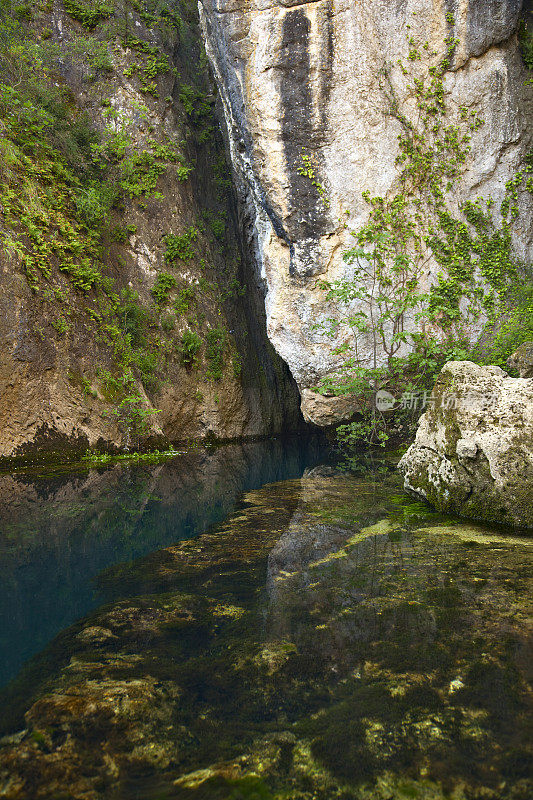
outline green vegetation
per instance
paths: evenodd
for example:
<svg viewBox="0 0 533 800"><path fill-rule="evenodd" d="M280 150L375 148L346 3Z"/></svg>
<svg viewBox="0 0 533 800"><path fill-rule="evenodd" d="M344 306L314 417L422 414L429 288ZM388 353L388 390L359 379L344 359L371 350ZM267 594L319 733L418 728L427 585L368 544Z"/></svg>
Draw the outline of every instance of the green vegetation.
<svg viewBox="0 0 533 800"><path fill-rule="evenodd" d="M201 90L196 87L181 83L179 93L179 99L187 115L197 123L201 122L206 116L211 116L211 107L206 96Z"/></svg>
<svg viewBox="0 0 533 800"><path fill-rule="evenodd" d="M154 287L151 289L151 293L155 301L158 308L167 303L170 292L177 284L176 278L168 272L160 272L156 277Z"/></svg>
<svg viewBox="0 0 533 800"><path fill-rule="evenodd" d="M133 347L138 347L143 346L146 342L146 335L147 327L153 323L153 317L149 310L144 308L140 303L138 293L129 288L125 288L120 291L119 296L115 298L114 311L118 320L119 327L124 337L128 337L130 342Z"/></svg>
<svg viewBox="0 0 533 800"><path fill-rule="evenodd" d="M492 364L507 369L506 363L508 359L524 342L533 340L533 301L531 298L522 302L500 321L486 343L483 337L474 350L473 358L477 363Z"/></svg>
<svg viewBox="0 0 533 800"><path fill-rule="evenodd" d="M179 180L186 180L193 169L184 162L183 157L174 146L167 144L166 145L151 141L147 150L126 152L126 148L122 151L124 139L120 140L114 139L121 150L120 177L119 184L122 190L131 198L150 196L160 200L162 195L156 191L159 177L165 173L170 162L178 163L177 174Z"/></svg>
<svg viewBox="0 0 533 800"><path fill-rule="evenodd" d="M297 172L301 175L307 178L316 189L326 209L331 205L324 186L319 181L316 174L316 170L311 157L304 150L301 155L301 165L297 168Z"/></svg>
<svg viewBox="0 0 533 800"><path fill-rule="evenodd" d="M125 226L117 225L110 230L110 236L113 241L119 243L126 243L131 235L135 234L137 229L135 225L131 225Z"/></svg>
<svg viewBox="0 0 533 800"><path fill-rule="evenodd" d="M202 212L202 216L214 237L220 244L224 243L226 236L226 231L227 223L226 214L223 210L216 213L208 209L207 209Z"/></svg>
<svg viewBox="0 0 533 800"><path fill-rule="evenodd" d="M199 361L198 356L200 350L202 346L202 339L195 331L186 330L182 337L179 349L181 361L186 368L191 369L197 366Z"/></svg>
<svg viewBox="0 0 533 800"><path fill-rule="evenodd" d="M101 225L103 221L107 219L113 207L116 203L118 199L118 194L117 187L113 185L108 185L104 183L95 182L85 187L80 187L75 193L75 202L78 213L82 220L89 226L97 226Z"/></svg>
<svg viewBox="0 0 533 800"><path fill-rule="evenodd" d="M155 98L159 98L157 83L158 76L168 73L171 69L169 60L167 56L161 52L159 48L135 37L129 36L125 36L123 42L123 46L135 51L140 60L136 62L124 70L124 76L130 78L136 73L140 83L140 91L146 94L150 94Z"/></svg>
<svg viewBox="0 0 533 800"><path fill-rule="evenodd" d="M114 8L113 3L109 0L69 0L63 0L63 4L67 12L89 30L93 30L100 22L107 19L113 14Z"/></svg>
<svg viewBox="0 0 533 800"><path fill-rule="evenodd" d="M327 299L338 303L339 313L318 329L331 336L343 330L345 344L335 351L346 359L337 374L323 381L317 389L324 393L359 395L364 406L361 420L338 430L342 443L386 444L392 429L407 428L410 420L397 414L385 417L375 405L375 392L385 389L396 394L432 388L436 373L449 358L476 358L471 332L485 319L489 330L507 315L515 333L503 334L500 361L510 355L502 344L517 341L516 318L512 311L525 269L512 250L512 224L519 215L518 190L533 189L531 160L506 186L506 196L499 212L490 198L462 204L459 218L453 211L453 191L467 160L472 134L484 124L477 114L463 107L457 124L446 124L444 77L451 64L458 40L447 37L445 54L439 65L424 67L424 54L430 47L426 44L420 51L411 37L409 45L409 69L400 60L397 64L418 107L411 119L401 112L391 68L383 68L379 81L391 115L400 125L397 190L392 197L373 197L363 194L369 208L369 221L354 236L356 244L343 255L355 274L353 279L321 283ZM432 256L442 269L428 292L423 283L424 270ZM408 329L413 319L421 333L413 334ZM349 310L351 302L357 301L357 314ZM435 328L443 334L435 337Z"/></svg>
<svg viewBox="0 0 533 800"><path fill-rule="evenodd" d="M176 323L176 319L175 315L171 314L166 314L161 317L160 323L162 328L165 333L169 333L175 329Z"/></svg>
<svg viewBox="0 0 533 800"><path fill-rule="evenodd" d="M519 29L519 38L520 48L525 65L529 70L533 70L533 24L531 20L531 14L529 14L529 20L523 19L520 24Z"/></svg>
<svg viewBox="0 0 533 800"><path fill-rule="evenodd" d="M232 361L231 362L233 374L236 379L240 378L242 374L242 358L239 353L235 353L232 357Z"/></svg>
<svg viewBox="0 0 533 800"><path fill-rule="evenodd" d="M141 452L137 451L124 454L119 454L101 453L97 451L88 450L83 457L83 461L90 466L106 466L115 463L156 463L163 462L184 454L185 451L176 450L172 447L167 450L152 450L148 452Z"/></svg>
<svg viewBox="0 0 533 800"><path fill-rule="evenodd" d="M237 278L233 278L224 288L221 289L221 301L223 302L229 299L236 299L245 295L247 289L246 285L241 284Z"/></svg>
<svg viewBox="0 0 533 800"><path fill-rule="evenodd" d="M175 263L177 260L188 261L192 260L196 254L192 244L198 239L199 233L197 228L191 226L182 235L177 235L169 234L164 237L164 241L166 246L166 250L164 256L165 261L169 263Z"/></svg>
<svg viewBox="0 0 533 800"><path fill-rule="evenodd" d="M174 307L178 315L182 316L188 312L192 304L195 300L195 291L190 285L179 290L178 295L174 303Z"/></svg>
<svg viewBox="0 0 533 800"><path fill-rule="evenodd" d="M124 431L129 446L135 446L151 427L153 411L143 391L156 392L171 357L190 369L198 366L204 343L202 329L208 316L202 305L205 290L218 317L221 303L245 291L231 275L236 262L226 240L227 166L222 158L213 156L216 166L211 196L221 201L202 215L216 240L229 248L220 286L211 277L214 268L197 253L201 224L164 237L164 259L170 271L158 271L151 293L155 308L133 289L119 284L131 254L131 237L138 229L127 217L161 201L164 178L186 182L194 169L182 151L192 134L196 153L213 132L212 105L205 61L183 67L183 76L178 76L168 55L179 38L192 53L195 10L158 0L128 0L122 4L109 0L68 0L64 6L73 21L65 20L67 34L58 41L56 27L43 27L51 7L37 9L0 0L0 244L13 269L23 274L43 309L44 323L35 327L36 334L44 340L48 323L70 348L81 334L95 346L95 368L77 377L75 385L89 398L109 404L107 417ZM177 77L182 130L172 139L153 124L154 99L170 91L170 83ZM129 101L129 109L117 108L111 87L123 78L114 72L119 67L145 96L145 102ZM208 367L210 379L218 380L222 373L225 333L210 333ZM196 258L206 271L202 286L179 285L173 269ZM89 97L99 117L97 127L77 102L80 95ZM135 18L157 30L157 38L144 42ZM183 334L173 333L181 316L191 329ZM235 358L234 374L239 374L240 362Z"/></svg>
<svg viewBox="0 0 533 800"><path fill-rule="evenodd" d="M131 446L138 446L141 437L148 433L150 427L149 422L150 418L158 413L158 410L147 408L141 397L136 393L124 397L109 413L109 416L119 423L125 433L125 447L127 450Z"/></svg>
<svg viewBox="0 0 533 800"><path fill-rule="evenodd" d="M219 327L208 331L206 335L206 359L208 364L207 371L207 376L209 380L217 381L221 379L223 375L224 363L224 353L226 344L227 334L223 328Z"/></svg>
<svg viewBox="0 0 533 800"><path fill-rule="evenodd" d="M54 320L52 320L52 324L57 331L61 335L67 333L70 328L70 325L63 315L62 315Z"/></svg>

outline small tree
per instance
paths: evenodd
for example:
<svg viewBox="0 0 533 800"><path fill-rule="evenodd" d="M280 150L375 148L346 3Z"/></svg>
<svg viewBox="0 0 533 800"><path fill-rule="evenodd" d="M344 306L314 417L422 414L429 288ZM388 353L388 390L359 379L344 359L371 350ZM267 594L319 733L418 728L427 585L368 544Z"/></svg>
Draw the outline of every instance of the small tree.
<svg viewBox="0 0 533 800"><path fill-rule="evenodd" d="M112 410L109 413L119 424L125 435L125 449L129 450L131 445L138 447L140 442L140 438L148 432L150 428L149 421L153 415L160 413L159 410L148 408L140 395L132 394L127 396Z"/></svg>

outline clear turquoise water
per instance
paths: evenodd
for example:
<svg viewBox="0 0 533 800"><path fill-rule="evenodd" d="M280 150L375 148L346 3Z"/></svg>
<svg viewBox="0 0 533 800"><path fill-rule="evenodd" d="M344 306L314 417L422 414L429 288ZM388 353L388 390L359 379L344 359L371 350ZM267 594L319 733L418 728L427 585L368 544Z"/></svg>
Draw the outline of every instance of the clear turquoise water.
<svg viewBox="0 0 533 800"><path fill-rule="evenodd" d="M94 579L110 565L132 561L150 552L202 533L211 525L224 519L234 508L242 493L273 481L297 477L324 456L324 445L312 438L303 440L274 440L210 449L199 449L157 466L122 466L57 476L0 476L0 687L13 677L29 657L40 650L59 632L106 599Z"/></svg>

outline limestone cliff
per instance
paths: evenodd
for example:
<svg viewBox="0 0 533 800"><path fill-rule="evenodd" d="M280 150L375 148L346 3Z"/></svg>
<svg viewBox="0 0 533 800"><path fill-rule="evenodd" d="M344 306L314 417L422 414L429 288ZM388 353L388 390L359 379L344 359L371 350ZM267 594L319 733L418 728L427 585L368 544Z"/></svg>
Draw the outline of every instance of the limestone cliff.
<svg viewBox="0 0 533 800"><path fill-rule="evenodd" d="M298 394L294 381L266 337L263 297L237 230L234 195L214 111L216 98L203 53L195 4L173 2L112 4L68 0L64 5L16 8L0 19L3 36L0 57L2 64L0 143L3 158L0 223L0 456L18 455L38 449L100 445L121 447L148 439L178 441L211 436L220 439L260 436L299 426Z"/></svg>
<svg viewBox="0 0 533 800"><path fill-rule="evenodd" d="M334 349L344 341L342 332L332 339L316 328L336 312L316 279L349 279L352 273L342 254L353 242L352 236L368 221L370 210L362 195L389 197L397 190L400 118L415 126L418 112L412 77L447 61L442 84L446 103L445 124L461 126L461 118L480 119L469 134L468 153L449 201L454 209L478 196L492 199L497 210L504 198L506 182L520 169L524 154L531 145L531 106L515 35L522 4L520 0L405 0L398 2L367 0L320 0L301 4L293 0L200 0L201 17L209 55L221 91L231 152L255 258L267 288L266 303L268 334L276 349L287 362L301 390L310 389L338 366L342 357ZM521 258L531 251L530 196L519 189L520 214L514 225L514 245ZM421 279L426 288L434 284L441 267L430 252ZM306 392L302 411L313 418L313 393ZM417 328L412 318L407 327Z"/></svg>

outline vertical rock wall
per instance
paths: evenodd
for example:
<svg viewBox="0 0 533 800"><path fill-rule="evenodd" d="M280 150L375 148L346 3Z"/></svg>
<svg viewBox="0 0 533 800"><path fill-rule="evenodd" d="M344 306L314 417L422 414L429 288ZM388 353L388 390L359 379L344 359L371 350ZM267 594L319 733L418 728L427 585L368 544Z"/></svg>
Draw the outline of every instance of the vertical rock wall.
<svg viewBox="0 0 533 800"><path fill-rule="evenodd" d="M404 114L416 113L416 107L402 78L398 60L409 62L409 37L431 54L433 64L444 58L447 37L453 36L458 42L445 82L448 124L457 120L462 105L484 117L484 125L472 134L471 151L453 201L456 205L479 195L501 201L506 183L521 166L524 153L531 147L531 107L524 84L526 78L515 35L522 4L520 0L323 0L305 3L288 0L200 0L200 12L207 49L222 97L230 147L239 186L250 243L265 283L268 335L280 355L286 360L301 390L309 389L338 365L337 340L325 337L315 326L332 313L316 277L332 280L349 275L341 254L354 242L351 234L368 221L368 205L361 196L365 190L372 196L393 194L398 174L397 166L399 123L390 116L379 78L380 69L387 66ZM515 240L522 257L531 248L530 200L524 195ZM431 285L437 266L430 262L427 279ZM312 393L304 391L303 415Z"/></svg>
<svg viewBox="0 0 533 800"><path fill-rule="evenodd" d="M130 181L139 181L132 194L123 191L98 229L88 231L85 221L77 217L72 189L66 214L78 224L84 240L97 235L103 275L115 296L74 288L56 257L46 276L36 269L36 285L32 290L19 256L29 242L27 231L8 210L3 179L0 192L0 458L91 446L125 447L130 439L127 424L115 421L124 394L138 395L147 416L145 440L163 442L210 438L221 440L265 436L302 427L298 390L288 370L266 336L263 294L237 232L236 201L216 124L212 81L202 58L197 6L182 4L166 19L149 16L144 5L119 9L101 24L90 24L90 30L58 4L36 9L24 32L25 42L49 46L52 74L70 99L72 120L87 117L94 130L89 133L104 151L114 134L122 138L130 168ZM125 391L112 389L121 376L116 356L118 343L137 352L130 366L133 378ZM181 236L192 230L192 248L172 261L166 255L168 235ZM183 360L183 335L192 333L200 344L190 363ZM153 290L161 277L170 281L166 298L156 304ZM212 347L211 361L218 358L215 376L209 374L209 336L213 331L222 337ZM164 166L153 156L154 146L177 153ZM108 58L103 69L91 68L91 47ZM21 166L16 177L20 189L34 177L27 166ZM111 306L131 296L138 299L113 317ZM145 64L157 73L150 86L139 79ZM52 224L41 233L46 246L55 234ZM0 148L4 147L4 109L0 109ZM11 237L20 240L19 251L4 245ZM154 185L146 192L142 187L154 177Z"/></svg>

